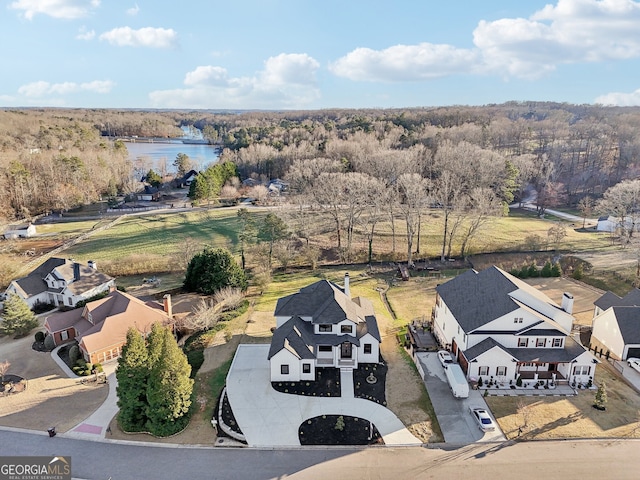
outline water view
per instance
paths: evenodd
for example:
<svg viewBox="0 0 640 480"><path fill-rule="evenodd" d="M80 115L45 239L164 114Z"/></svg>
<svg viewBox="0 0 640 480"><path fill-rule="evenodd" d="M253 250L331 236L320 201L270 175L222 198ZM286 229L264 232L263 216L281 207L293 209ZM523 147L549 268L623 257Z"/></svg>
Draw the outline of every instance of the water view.
<svg viewBox="0 0 640 480"><path fill-rule="evenodd" d="M163 172L172 173L176 171L173 163L179 153L185 154L193 161L195 170L202 170L219 159L218 150L216 146L205 144L161 143L141 143L125 142L128 151L130 160L134 163L135 170L146 171L153 169L159 173Z"/></svg>

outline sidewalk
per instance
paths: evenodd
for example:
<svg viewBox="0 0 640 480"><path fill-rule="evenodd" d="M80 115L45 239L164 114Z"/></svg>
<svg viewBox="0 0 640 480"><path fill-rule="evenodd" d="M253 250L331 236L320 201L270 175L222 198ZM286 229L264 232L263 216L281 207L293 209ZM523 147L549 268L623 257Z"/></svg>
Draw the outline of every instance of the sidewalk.
<svg viewBox="0 0 640 480"><path fill-rule="evenodd" d="M103 403L96 411L83 421L65 433L59 433L58 436L69 438L75 438L87 440L93 440L105 438L109 424L118 411L116 390L117 384L115 373L117 366L117 362L111 362L102 366L107 377L109 388L109 392L107 397ZM62 360L58 355L59 346L54 349L51 353L52 358L69 378L76 378L81 381Z"/></svg>

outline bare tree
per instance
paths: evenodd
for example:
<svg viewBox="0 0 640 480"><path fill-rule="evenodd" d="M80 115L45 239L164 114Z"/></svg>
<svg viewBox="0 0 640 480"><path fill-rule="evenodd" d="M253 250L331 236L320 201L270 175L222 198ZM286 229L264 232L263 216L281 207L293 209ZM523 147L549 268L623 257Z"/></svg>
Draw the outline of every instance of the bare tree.
<svg viewBox="0 0 640 480"><path fill-rule="evenodd" d="M398 179L398 189L401 199L399 208L405 221L406 227L407 257L407 263L409 266L413 265L413 248L414 238L417 230L419 210L428 202L428 192L429 182L418 174L403 174Z"/></svg>
<svg viewBox="0 0 640 480"><path fill-rule="evenodd" d="M582 228L584 229L586 224L586 218L594 213L595 203L594 198L588 195L582 198L581 198L577 205L578 209L583 217L583 224Z"/></svg>
<svg viewBox="0 0 640 480"><path fill-rule="evenodd" d="M3 383L4 381L4 377L8 371L11 365L9 361L5 360L4 362L0 362L0 378Z"/></svg>
<svg viewBox="0 0 640 480"><path fill-rule="evenodd" d="M471 193L469 197L470 204L466 221L463 228L462 237L460 248L460 255L463 259L468 253L469 245L472 241L483 229L489 222L497 216L501 215L504 211L501 204L501 199L497 197L494 191L488 188L476 188Z"/></svg>
<svg viewBox="0 0 640 480"><path fill-rule="evenodd" d="M198 253L202 250L202 244L192 237L189 236L185 237L180 245L180 249L175 253L178 267L185 272L192 258Z"/></svg>
<svg viewBox="0 0 640 480"><path fill-rule="evenodd" d="M531 409L529 404L525 400L520 397L517 402L516 405L518 415L522 418L522 423L519 429L519 433L524 429L528 428L528 423L530 419L531 415Z"/></svg>
<svg viewBox="0 0 640 480"><path fill-rule="evenodd" d="M555 247L557 249L559 245L563 238L567 236L566 226L560 222L556 222L553 226L549 228L547 233L548 237Z"/></svg>
<svg viewBox="0 0 640 480"><path fill-rule="evenodd" d="M620 231L622 243L625 244L629 242L633 236L634 231L638 228L637 226L640 221L640 180L625 180L610 188L604 193L603 198L597 203L597 209L601 214L614 216L618 222L618 227Z"/></svg>

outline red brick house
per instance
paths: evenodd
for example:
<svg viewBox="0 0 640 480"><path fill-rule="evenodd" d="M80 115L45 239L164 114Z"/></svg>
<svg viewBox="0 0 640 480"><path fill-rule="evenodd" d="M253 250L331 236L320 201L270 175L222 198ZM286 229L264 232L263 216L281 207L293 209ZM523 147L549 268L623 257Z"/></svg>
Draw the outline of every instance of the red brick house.
<svg viewBox="0 0 640 480"><path fill-rule="evenodd" d="M126 341L126 333L130 327L136 327L144 336L150 332L152 324L158 322L164 325L171 324L173 319L170 295L166 295L162 306L155 302L144 302L132 296L114 289L105 298L88 303L85 307L65 312L59 312L46 317L44 325L48 333L53 336L56 345L60 345L75 339L78 343L83 358L89 363L102 363L118 358Z"/></svg>

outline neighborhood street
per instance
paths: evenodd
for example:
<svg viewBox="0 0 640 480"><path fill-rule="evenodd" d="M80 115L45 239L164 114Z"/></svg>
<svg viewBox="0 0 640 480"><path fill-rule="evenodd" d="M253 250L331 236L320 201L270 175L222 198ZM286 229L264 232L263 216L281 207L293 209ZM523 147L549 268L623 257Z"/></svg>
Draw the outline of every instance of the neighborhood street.
<svg viewBox="0 0 640 480"><path fill-rule="evenodd" d="M250 480L286 478L301 479L375 479L473 478L480 480L510 477L516 479L562 478L566 480L592 478L606 473L606 477L618 480L636 479L640 463L637 453L640 442L635 440L572 441L480 443L457 448L444 446L393 448L316 448L276 449L192 448L174 445L142 445L131 442L95 442L5 430L0 430L0 443L3 455L54 455L71 457L73 478L97 480L195 479Z"/></svg>

